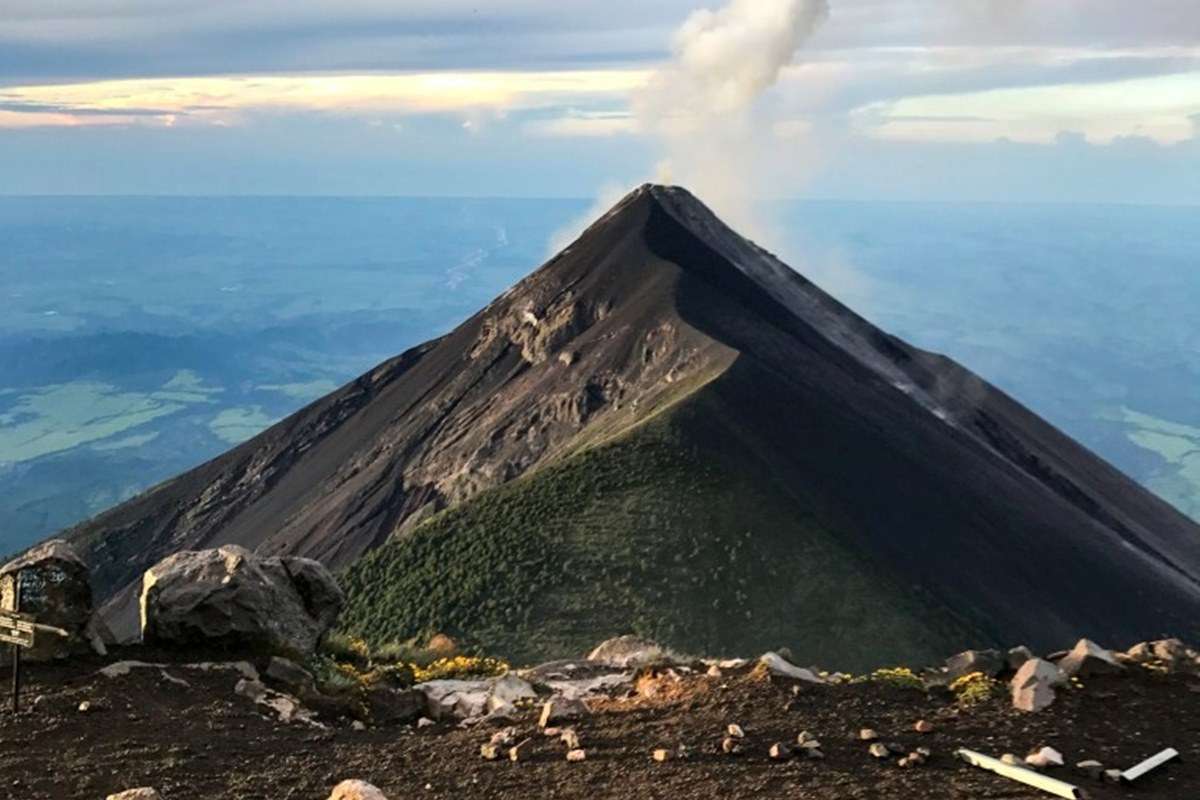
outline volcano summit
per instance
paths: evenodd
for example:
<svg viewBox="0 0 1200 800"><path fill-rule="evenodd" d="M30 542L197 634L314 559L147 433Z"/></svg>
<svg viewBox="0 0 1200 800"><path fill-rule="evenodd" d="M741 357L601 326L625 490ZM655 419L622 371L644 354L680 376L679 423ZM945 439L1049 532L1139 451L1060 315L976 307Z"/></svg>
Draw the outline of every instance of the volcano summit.
<svg viewBox="0 0 1200 800"><path fill-rule="evenodd" d="M116 629L133 634L135 592L144 570L172 552L235 543L267 553L310 556L342 570L350 601L342 625L377 641L442 630L516 660L571 654L609 635L635 631L687 652L748 652L786 645L805 659L842 668L933 659L967 646L1024 643L1047 650L1087 636L1116 644L1169 634L1200 639L1200 527L988 383L946 357L922 351L880 331L724 224L685 189L648 185L635 190L557 256L447 335L401 354L231 451L70 531L70 538L91 564Z"/></svg>

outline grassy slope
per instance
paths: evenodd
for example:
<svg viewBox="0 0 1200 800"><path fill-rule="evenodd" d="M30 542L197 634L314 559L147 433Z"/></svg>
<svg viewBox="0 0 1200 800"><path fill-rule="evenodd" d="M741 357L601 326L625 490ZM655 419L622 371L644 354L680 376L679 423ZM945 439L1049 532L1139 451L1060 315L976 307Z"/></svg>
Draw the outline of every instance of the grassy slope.
<svg viewBox="0 0 1200 800"><path fill-rule="evenodd" d="M407 536L361 558L342 578L349 600L342 627L377 643L443 630L517 662L577 655L607 636L634 631L688 652L746 654L787 645L802 659L848 670L876 666L881 659L918 662L944 656L965 633L953 622L934 627L920 602L893 586L860 554L849 552L788 493L782 491L735 437L705 424L715 418L704 391L623 435L438 514Z"/></svg>

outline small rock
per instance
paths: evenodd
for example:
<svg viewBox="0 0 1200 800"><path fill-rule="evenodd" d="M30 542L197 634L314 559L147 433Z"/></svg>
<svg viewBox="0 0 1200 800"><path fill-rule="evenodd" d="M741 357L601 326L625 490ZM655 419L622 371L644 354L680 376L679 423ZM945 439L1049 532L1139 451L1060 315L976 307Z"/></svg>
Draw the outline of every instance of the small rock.
<svg viewBox="0 0 1200 800"><path fill-rule="evenodd" d="M652 754L652 759L657 762L667 762L670 758L670 752L665 749L655 749Z"/></svg>
<svg viewBox="0 0 1200 800"><path fill-rule="evenodd" d="M877 740L879 737L878 733L873 729L868 728L864 728L859 731L859 739L862 741L869 742Z"/></svg>
<svg viewBox="0 0 1200 800"><path fill-rule="evenodd" d="M580 762L586 760L586 751L582 749L573 749L566 753L566 760L569 762Z"/></svg>
<svg viewBox="0 0 1200 800"><path fill-rule="evenodd" d="M483 759L491 761L499 759L501 751L501 749L498 745L488 743L480 746L480 754Z"/></svg>
<svg viewBox="0 0 1200 800"><path fill-rule="evenodd" d="M914 751L926 759L932 758L932 752L929 748L925 747L919 747Z"/></svg>
<svg viewBox="0 0 1200 800"><path fill-rule="evenodd" d="M892 753L891 749L885 744L876 742L870 745L869 750L870 755L878 759L886 759L891 757Z"/></svg>
<svg viewBox="0 0 1200 800"><path fill-rule="evenodd" d="M707 676L713 678L718 678L723 677L723 673L719 666L713 663L708 669L706 673Z"/></svg>
<svg viewBox="0 0 1200 800"><path fill-rule="evenodd" d="M745 737L745 733L742 727L736 723L732 723L727 726L727 734L731 737L740 739Z"/></svg>
<svg viewBox="0 0 1200 800"><path fill-rule="evenodd" d="M739 753L741 750L741 745L738 738L727 736L722 741L721 749L726 754L733 755Z"/></svg>
<svg viewBox="0 0 1200 800"><path fill-rule="evenodd" d="M490 744L500 746L511 746L516 740L516 729L509 727L493 733L490 739Z"/></svg>
<svg viewBox="0 0 1200 800"><path fill-rule="evenodd" d="M645 666L671 659L669 651L654 642L630 635L626 635L606 640L594 648L587 656L587 660L623 669Z"/></svg>
<svg viewBox="0 0 1200 800"><path fill-rule="evenodd" d="M994 677L1000 673L1006 665L1006 661L997 650L969 650L958 654L946 660L947 673L952 680L976 672L980 672L990 677Z"/></svg>
<svg viewBox="0 0 1200 800"><path fill-rule="evenodd" d="M367 725L366 727L365 723L359 720L354 720L351 724L351 728L356 731L361 731L366 730Z"/></svg>
<svg viewBox="0 0 1200 800"><path fill-rule="evenodd" d="M799 733L797 737L797 744L802 747L808 746L810 743L819 747L819 741L809 731L805 730Z"/></svg>
<svg viewBox="0 0 1200 800"><path fill-rule="evenodd" d="M581 746L580 738L577 732L572 728L567 728L561 732L560 738L568 750L579 750Z"/></svg>
<svg viewBox="0 0 1200 800"><path fill-rule="evenodd" d="M1052 767L1062 766L1064 762L1062 754L1053 748L1046 746L1028 755L1025 760L1026 764L1042 769Z"/></svg>
<svg viewBox="0 0 1200 800"><path fill-rule="evenodd" d="M1058 667L1046 660L1035 658L1026 662L1017 672L1011 682L1012 703L1015 709L1030 712L1039 711L1049 706L1054 700L1056 696L1055 688L1065 684L1065 677Z"/></svg>
<svg viewBox="0 0 1200 800"><path fill-rule="evenodd" d="M1100 674L1115 674L1124 671L1124 667L1116 659L1112 652L1101 647L1087 639L1081 639L1071 651L1058 662L1058 667L1066 676L1081 677Z"/></svg>
<svg viewBox="0 0 1200 800"><path fill-rule="evenodd" d="M1018 670L1028 661L1036 657L1028 647L1023 646L1019 646L1007 650L1006 658L1008 669L1014 671Z"/></svg>
<svg viewBox="0 0 1200 800"><path fill-rule="evenodd" d="M562 729L554 726L543 728L542 732L544 736L551 738L556 738L561 737Z"/></svg>
<svg viewBox="0 0 1200 800"><path fill-rule="evenodd" d="M118 793L108 795L105 800L161 800L161 796L154 788L146 787L141 787L123 791Z"/></svg>
<svg viewBox="0 0 1200 800"><path fill-rule="evenodd" d="M89 700L85 700L80 702L78 706L78 711L81 713L86 713L92 710L92 704Z"/></svg>
<svg viewBox="0 0 1200 800"><path fill-rule="evenodd" d="M544 729L552 723L578 719L591 713L588 707L581 699L569 699L562 697L555 697L544 703L538 726Z"/></svg>
<svg viewBox="0 0 1200 800"><path fill-rule="evenodd" d="M1077 769L1085 774L1090 778L1097 780L1103 778L1104 769L1103 765L1098 761L1094 760L1086 760L1079 762L1075 765Z"/></svg>
<svg viewBox="0 0 1200 800"><path fill-rule="evenodd" d="M526 751L529 740L527 739L509 748L508 753L509 759L513 762L518 762L526 755Z"/></svg>
<svg viewBox="0 0 1200 800"><path fill-rule="evenodd" d="M416 725L417 729L422 729L434 725L435 723L433 720L426 717L420 717L417 721Z"/></svg>
<svg viewBox="0 0 1200 800"><path fill-rule="evenodd" d="M914 730L918 733L925 734L933 732L934 728L933 723L923 719L918 721L914 725Z"/></svg>
<svg viewBox="0 0 1200 800"><path fill-rule="evenodd" d="M769 755L772 760L785 760L791 758L793 754L791 748L785 744L777 742L771 745L769 749Z"/></svg>
<svg viewBox="0 0 1200 800"><path fill-rule="evenodd" d="M364 781L358 780L347 780L338 784L333 790L328 800L387 800L386 796L376 787Z"/></svg>
<svg viewBox="0 0 1200 800"><path fill-rule="evenodd" d="M1022 761L1016 756L1010 753L1006 753L1001 756L1000 761L1005 764L1013 766L1018 766L1022 764Z"/></svg>
<svg viewBox="0 0 1200 800"><path fill-rule="evenodd" d="M1110 783L1120 783L1122 779L1122 771L1117 769L1106 769L1103 774L1104 781Z"/></svg>

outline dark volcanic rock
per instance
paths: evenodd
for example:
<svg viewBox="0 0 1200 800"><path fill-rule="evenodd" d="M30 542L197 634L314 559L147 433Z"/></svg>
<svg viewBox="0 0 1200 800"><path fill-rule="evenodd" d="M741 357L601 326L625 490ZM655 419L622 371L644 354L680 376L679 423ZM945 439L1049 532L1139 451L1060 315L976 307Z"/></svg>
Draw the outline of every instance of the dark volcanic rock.
<svg viewBox="0 0 1200 800"><path fill-rule="evenodd" d="M37 632L34 647L23 650L23 657L37 662L88 650L88 627L93 614L93 599L88 568L68 543L57 539L52 539L28 551L20 557L0 567L0 609L12 609L15 589L19 577L21 593L20 611L33 615L39 623L64 629L71 635L65 638L49 633Z"/></svg>

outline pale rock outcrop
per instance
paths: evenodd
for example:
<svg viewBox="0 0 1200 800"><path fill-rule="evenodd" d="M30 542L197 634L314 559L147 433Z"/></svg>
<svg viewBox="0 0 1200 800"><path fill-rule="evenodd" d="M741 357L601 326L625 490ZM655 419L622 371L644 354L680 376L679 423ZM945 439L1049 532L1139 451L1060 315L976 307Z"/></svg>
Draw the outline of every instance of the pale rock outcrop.
<svg viewBox="0 0 1200 800"><path fill-rule="evenodd" d="M264 557L237 546L230 545L211 550L179 552L162 561L144 573L140 602L141 629L143 641L180 645L216 644L302 657L311 654L340 611L345 598L328 570L316 560L290 557Z"/></svg>
<svg viewBox="0 0 1200 800"><path fill-rule="evenodd" d="M20 577L20 611L34 616L37 622L63 629L70 634L65 638L51 633L37 632L34 647L24 649L21 655L28 660L44 661L86 651L90 647L88 630L93 614L93 598L88 568L70 545L59 539L52 539L37 546L0 568L0 608L12 610L18 573Z"/></svg>
<svg viewBox="0 0 1200 800"><path fill-rule="evenodd" d="M824 683L823 679L809 669L796 666L779 654L774 652L768 652L760 657L759 664L773 675L800 680L812 683Z"/></svg>

